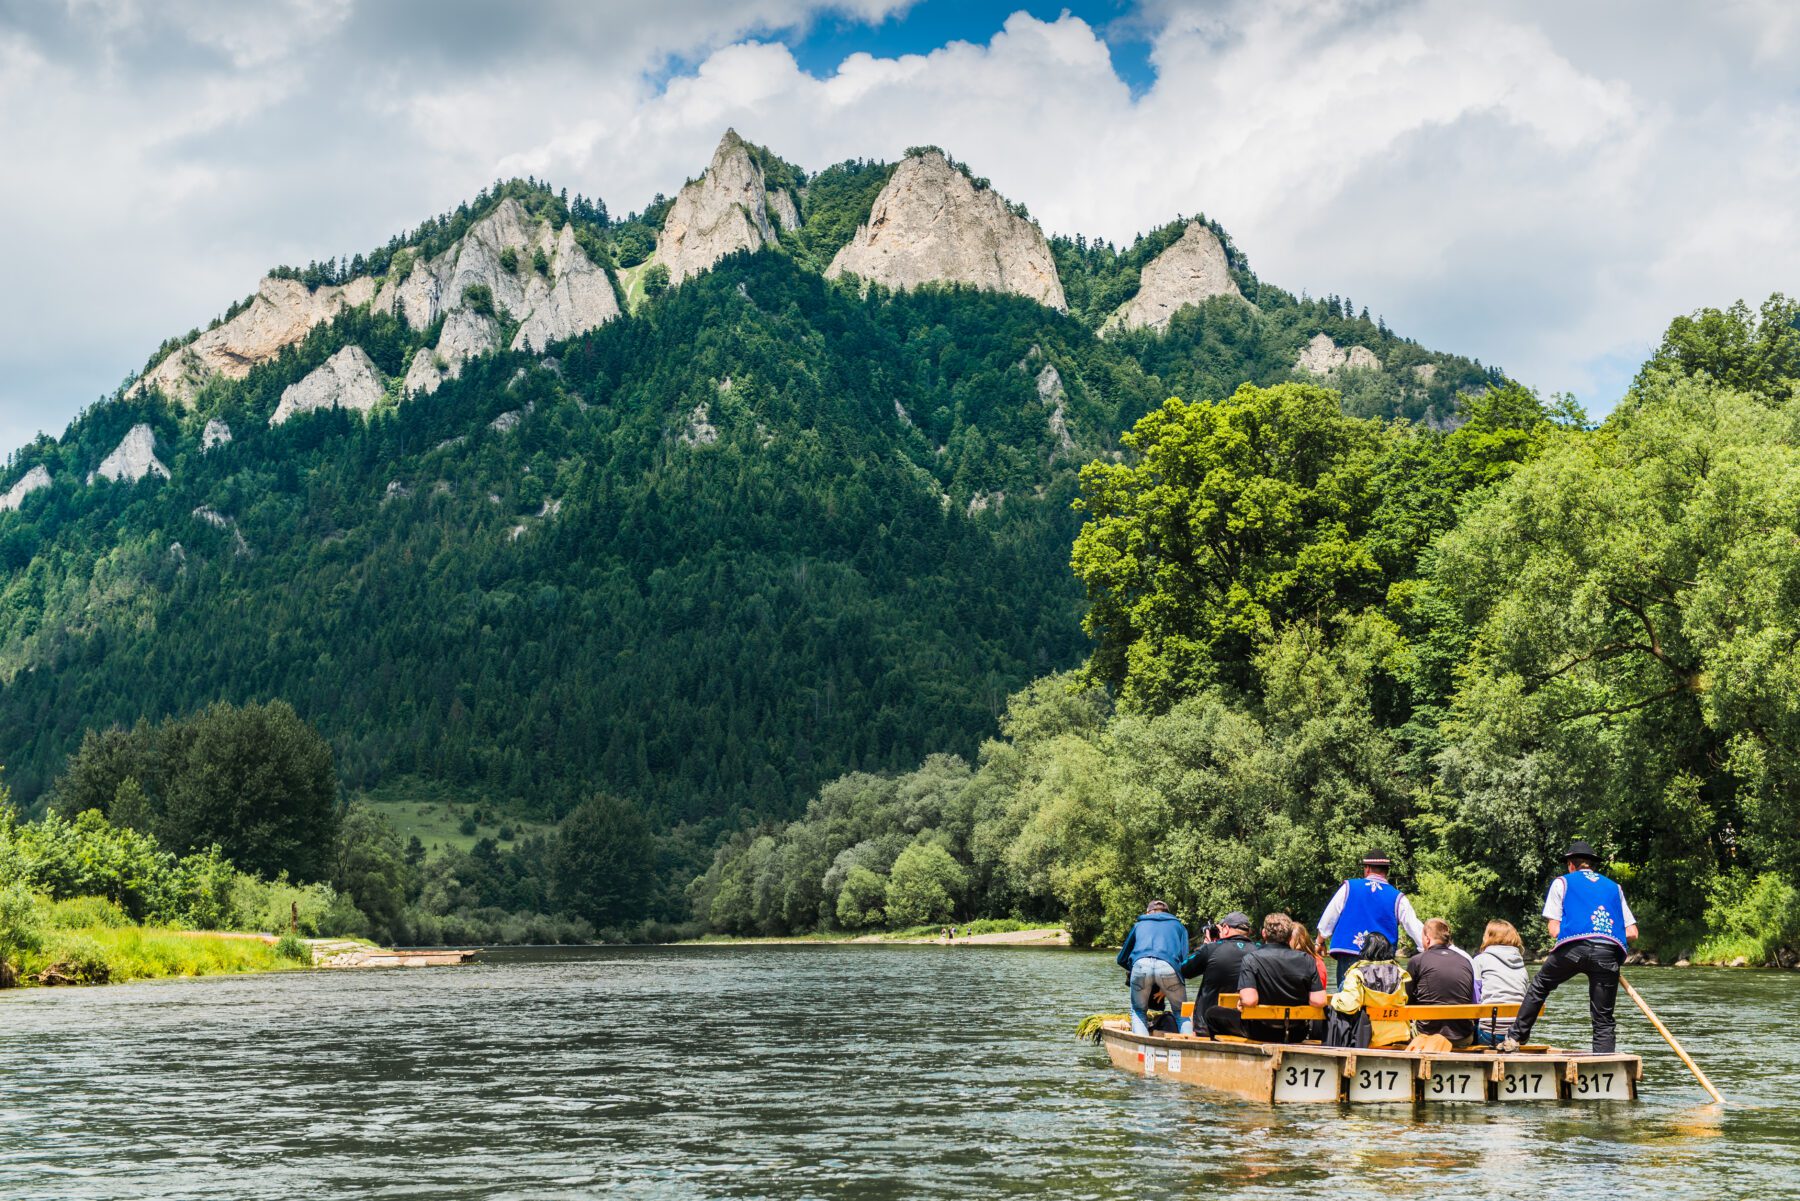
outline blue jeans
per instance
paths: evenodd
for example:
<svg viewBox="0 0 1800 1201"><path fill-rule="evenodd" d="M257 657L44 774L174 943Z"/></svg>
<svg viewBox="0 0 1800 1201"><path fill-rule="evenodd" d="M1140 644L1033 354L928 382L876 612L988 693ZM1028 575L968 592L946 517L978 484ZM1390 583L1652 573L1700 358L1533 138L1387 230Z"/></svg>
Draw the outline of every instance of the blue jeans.
<svg viewBox="0 0 1800 1201"><path fill-rule="evenodd" d="M1141 1035L1150 1033L1146 1011L1154 991L1160 989L1163 995L1165 1007L1178 1018L1180 1034L1191 1034L1193 1029L1192 1019L1180 1016L1181 1007L1186 1001L1185 982L1173 965L1159 959L1141 958L1133 964L1130 973L1131 1030Z"/></svg>

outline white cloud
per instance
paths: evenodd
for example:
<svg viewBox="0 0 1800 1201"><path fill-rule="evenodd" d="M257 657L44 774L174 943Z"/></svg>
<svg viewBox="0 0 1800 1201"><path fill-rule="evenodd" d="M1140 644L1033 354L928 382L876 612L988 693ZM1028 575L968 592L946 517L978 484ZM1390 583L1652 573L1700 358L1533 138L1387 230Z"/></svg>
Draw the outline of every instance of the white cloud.
<svg viewBox="0 0 1800 1201"><path fill-rule="evenodd" d="M725 124L810 168L940 143L1055 230L1124 239L1186 211L1221 219L1264 277L1297 291L1347 293L1429 345L1480 356L1545 389L1571 388L1601 408L1674 313L1797 286L1800 123L1780 48L1800 42L1800 19L1775 0L1737 0L1712 16L1684 5L1612 1L1529 10L1453 1L1147 3L1131 20L1154 38L1155 85L1134 100L1095 30L1074 17L1046 22L1015 14L989 39L901 57L854 53L820 79L803 72L778 36L817 12L806 0L760 0L735 7L683 0L630 13L568 0L529 7L296 0L249 23L200 0L156 4L76 3L65 21L0 17L0 161L32 186L0 192L0 251L18 285L0 290L0 437L14 445L109 388L162 338L216 314L270 265L368 248L504 174L528 173L630 210L700 170ZM902 5L859 0L836 11L876 20Z"/></svg>

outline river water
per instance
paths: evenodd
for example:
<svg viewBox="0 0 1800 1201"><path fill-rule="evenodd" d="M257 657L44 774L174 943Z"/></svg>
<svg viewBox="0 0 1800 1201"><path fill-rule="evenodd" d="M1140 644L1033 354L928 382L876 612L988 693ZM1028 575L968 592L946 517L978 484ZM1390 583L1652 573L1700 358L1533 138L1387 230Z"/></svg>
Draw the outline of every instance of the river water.
<svg viewBox="0 0 1800 1201"><path fill-rule="evenodd" d="M1122 977L1106 955L1061 950L853 945L501 951L470 967L380 972L317 972L0 994L0 1197L13 1198L589 1197L1173 1197L1177 1196L1534 1197L1572 1190L1601 1200L1800 1197L1800 973L1640 969L1631 976L1734 1104L1716 1112L1635 1010L1621 1011L1621 1048L1647 1055L1643 1104L1349 1110L1263 1107L1112 1069L1100 1048L1070 1038L1082 1014L1123 1009ZM1558 1042L1585 1033L1585 991L1559 992L1539 1032Z"/></svg>

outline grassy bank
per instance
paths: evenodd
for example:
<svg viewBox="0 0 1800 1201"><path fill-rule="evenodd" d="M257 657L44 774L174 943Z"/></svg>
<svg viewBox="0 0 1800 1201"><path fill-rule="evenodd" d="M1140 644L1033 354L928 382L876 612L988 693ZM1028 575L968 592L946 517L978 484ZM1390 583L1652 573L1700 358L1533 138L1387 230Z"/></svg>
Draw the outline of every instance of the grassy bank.
<svg viewBox="0 0 1800 1201"><path fill-rule="evenodd" d="M877 931L818 931L796 934L764 937L711 934L683 941L677 945L744 944L921 942L938 940L952 923L940 923ZM1059 929L1054 923L1030 922L1012 919L983 919L954 925L957 940L985 936L1043 930Z"/></svg>
<svg viewBox="0 0 1800 1201"><path fill-rule="evenodd" d="M299 939L272 940L256 935L181 930L132 924L119 907L99 897L57 901L35 900L30 912L9 912L5 918L0 958L9 962L18 985L115 983L133 980L273 971L311 966L311 950Z"/></svg>

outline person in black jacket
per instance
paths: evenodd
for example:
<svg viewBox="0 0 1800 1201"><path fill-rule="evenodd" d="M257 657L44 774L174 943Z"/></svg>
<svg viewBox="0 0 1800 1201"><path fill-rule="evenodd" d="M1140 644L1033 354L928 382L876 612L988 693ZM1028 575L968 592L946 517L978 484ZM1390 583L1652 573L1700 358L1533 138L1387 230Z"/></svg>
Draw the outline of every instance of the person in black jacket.
<svg viewBox="0 0 1800 1201"><path fill-rule="evenodd" d="M1236 990L1242 962L1253 946L1249 938L1251 919L1239 910L1225 915L1218 923L1218 939L1200 947L1179 966L1184 980L1200 976L1199 996L1194 1011L1194 1034L1207 1034L1204 1014L1216 1004L1220 993Z"/></svg>

